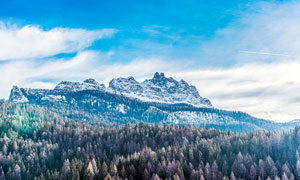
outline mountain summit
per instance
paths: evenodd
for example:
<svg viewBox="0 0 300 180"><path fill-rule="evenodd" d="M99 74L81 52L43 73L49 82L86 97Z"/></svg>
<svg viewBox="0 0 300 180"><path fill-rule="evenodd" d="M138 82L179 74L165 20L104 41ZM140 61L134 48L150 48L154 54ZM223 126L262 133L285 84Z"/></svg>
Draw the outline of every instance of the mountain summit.
<svg viewBox="0 0 300 180"><path fill-rule="evenodd" d="M76 91L85 90L104 90L105 88L104 84L100 84L94 79L90 79L92 78L88 79L87 79L82 82L78 82L64 81L61 82L53 89L58 90Z"/></svg>
<svg viewBox="0 0 300 180"><path fill-rule="evenodd" d="M198 107L212 107L211 102L206 98L201 97L198 92L195 86L190 85L183 80L179 81L174 80L171 76L170 78L165 77L164 73L159 73L157 71L152 79L147 79L140 83L132 77L124 78L119 78L111 80L109 84L109 88L115 92L122 94L126 96L139 99L143 101L152 102L170 103L172 104L179 103L183 103L192 105Z"/></svg>

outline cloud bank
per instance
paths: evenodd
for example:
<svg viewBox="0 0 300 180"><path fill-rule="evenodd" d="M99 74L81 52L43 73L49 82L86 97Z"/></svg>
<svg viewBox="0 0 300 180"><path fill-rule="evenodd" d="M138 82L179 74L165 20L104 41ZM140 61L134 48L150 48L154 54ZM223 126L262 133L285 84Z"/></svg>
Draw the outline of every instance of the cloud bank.
<svg viewBox="0 0 300 180"><path fill-rule="evenodd" d="M287 62L273 63L259 63L247 64L242 66L224 69L211 69L195 71L185 71L178 73L170 73L172 76L185 79L192 84L196 85L201 95L209 97L215 107L231 110L238 110L246 112L257 117L274 120L280 122L288 121L299 118L300 100L300 70L300 63L297 61L285 61Z"/></svg>

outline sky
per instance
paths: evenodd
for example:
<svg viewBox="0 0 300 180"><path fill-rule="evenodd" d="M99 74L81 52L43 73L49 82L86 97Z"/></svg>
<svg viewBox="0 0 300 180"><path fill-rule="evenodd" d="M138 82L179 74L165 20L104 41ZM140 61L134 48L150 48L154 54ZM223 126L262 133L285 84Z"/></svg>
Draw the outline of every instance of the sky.
<svg viewBox="0 0 300 180"><path fill-rule="evenodd" d="M178 80L183 79L197 87L200 95L210 99L215 107L228 110L244 111L256 117L268 119L280 122L284 122L300 118L300 2L291 0L271 1L251 1L233 0L229 1L219 0L212 1L192 0L183 1L179 0L166 1L114 0L107 1L97 0L74 1L66 0L62 1L56 0L0 0L0 98L8 98L12 86L36 88L52 88L62 80L81 81L88 78L92 78L107 85L112 78L134 76L137 80L142 81L146 78L151 78L155 72L163 72L169 77L173 77Z"/></svg>

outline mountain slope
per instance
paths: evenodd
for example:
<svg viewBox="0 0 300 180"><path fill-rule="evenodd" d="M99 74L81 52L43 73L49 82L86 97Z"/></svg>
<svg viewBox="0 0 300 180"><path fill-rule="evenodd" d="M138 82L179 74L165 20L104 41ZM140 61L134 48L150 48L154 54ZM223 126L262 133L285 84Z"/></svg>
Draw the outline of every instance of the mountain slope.
<svg viewBox="0 0 300 180"><path fill-rule="evenodd" d="M9 101L17 103L26 103L35 104L46 107L51 110L64 116L74 119L86 121L100 121L104 123L113 123L117 124L134 123L141 121L149 123L171 124L178 125L193 125L211 128L217 128L224 131L230 130L236 132L249 132L265 130L287 130L296 126L300 122L284 123L277 123L261 119L255 118L245 113L239 112L227 111L216 109L211 106L205 107L199 107L184 103L164 103L158 102L154 98L154 102L146 101L136 98L128 97L126 92L133 92L139 91L139 86L129 85L134 78L126 78L131 82L122 82L124 79L119 82L118 90L114 79L111 81L109 90L95 81L90 79L81 83L77 82L63 82L58 84L53 90L35 89L25 89L14 86L11 92ZM165 87L167 80L152 83L166 91L171 88ZM186 93L186 92L175 89L175 94ZM111 91L112 88L119 92L125 92L121 94ZM175 97L170 95L165 95L161 97ZM142 87L142 89L151 89L149 84L148 88ZM190 92L186 95L190 96Z"/></svg>

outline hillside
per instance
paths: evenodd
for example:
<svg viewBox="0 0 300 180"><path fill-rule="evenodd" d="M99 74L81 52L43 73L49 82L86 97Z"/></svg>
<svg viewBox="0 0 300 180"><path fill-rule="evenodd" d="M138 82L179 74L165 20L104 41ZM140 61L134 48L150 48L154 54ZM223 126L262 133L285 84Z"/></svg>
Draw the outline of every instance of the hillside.
<svg viewBox="0 0 300 180"><path fill-rule="evenodd" d="M299 128L294 129L288 133L270 132L248 133L240 133L222 132L194 127L182 127L170 125L160 126L140 123L135 125L126 125L119 127L104 127L99 124L63 118L52 112L34 105L25 105L0 102L1 113L0 118L0 179L18 180L41 179L53 180L64 179L113 179L117 180L126 179L138 180L143 179L147 180L174 179L189 179L193 180L204 179L212 180L217 179L279 179L294 179L300 177L300 157L298 151L300 143ZM36 124L35 128L24 131L22 124Z"/></svg>
<svg viewBox="0 0 300 180"><path fill-rule="evenodd" d="M299 120L287 123L278 123L253 117L246 113L233 111L227 111L214 108L208 100L200 96L194 86L189 85L183 81L178 82L172 78L167 78L162 74L156 73L152 80L145 80L142 84L146 82L147 86L138 88L138 84L132 77L126 78L120 78L112 80L108 88L92 79L88 79L83 82L72 82L64 81L60 83L53 89L33 89L19 88L15 85L12 90L9 101L16 103L33 104L42 106L66 117L82 121L96 121L107 124L120 124L144 122L149 123L168 124L184 126L185 125L192 125L200 127L215 128L223 131L244 132L250 132L266 130L289 130L300 124ZM155 89L157 96L161 95L162 101L158 102L155 98L151 101L149 89ZM194 103L187 103L184 97L181 102L178 94L188 97L192 97L188 101ZM168 103L164 102L164 98L174 99ZM186 90L178 88L183 86L183 83ZM148 99L141 98L141 94ZM139 94L133 96L134 92ZM171 81L174 85L169 85Z"/></svg>

